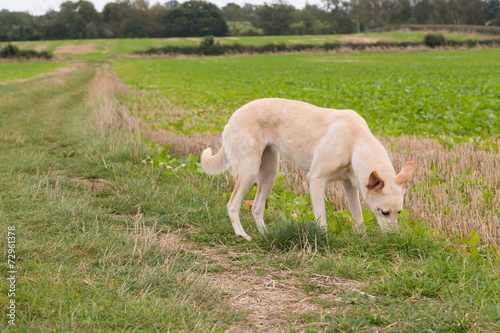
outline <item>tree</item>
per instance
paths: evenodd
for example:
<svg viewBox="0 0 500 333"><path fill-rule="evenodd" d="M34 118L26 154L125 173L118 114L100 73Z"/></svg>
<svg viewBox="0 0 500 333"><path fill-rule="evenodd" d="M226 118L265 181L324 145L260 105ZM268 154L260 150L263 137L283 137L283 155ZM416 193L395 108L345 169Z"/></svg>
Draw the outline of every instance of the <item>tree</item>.
<svg viewBox="0 0 500 333"><path fill-rule="evenodd" d="M243 20L246 21L250 21L251 18L255 12L259 7L262 7L259 5L255 5L247 3L246 2L242 8L243 16Z"/></svg>
<svg viewBox="0 0 500 333"><path fill-rule="evenodd" d="M358 32L359 28L357 23L352 14L351 6L350 2L346 1L336 0L324 0L325 6L327 13L327 20L329 24L330 28L329 33L335 33L342 34L353 33Z"/></svg>
<svg viewBox="0 0 500 333"><path fill-rule="evenodd" d="M148 37L163 37L163 21L166 11L167 11L165 7L157 4L150 8L148 14L146 25L146 32Z"/></svg>
<svg viewBox="0 0 500 333"><path fill-rule="evenodd" d="M39 40L44 38L46 27L48 20L46 16L34 17L26 13L14 12L10 12L7 10L2 10L0 13L0 40L5 41Z"/></svg>
<svg viewBox="0 0 500 333"><path fill-rule="evenodd" d="M390 24L407 24L411 20L412 16L412 8L410 0L394 0L389 2L387 6L389 10L390 14Z"/></svg>
<svg viewBox="0 0 500 333"><path fill-rule="evenodd" d="M222 11L225 19L231 27L231 31L230 33L234 35L238 35L240 32L238 28L238 22L244 21L243 20L243 13L242 8L238 5L234 3L228 3L226 6L222 7Z"/></svg>
<svg viewBox="0 0 500 333"><path fill-rule="evenodd" d="M84 27L83 38L89 39L98 38L100 37L102 28L102 18L95 8L92 2L81 0L77 4L77 12L79 17L84 23Z"/></svg>
<svg viewBox="0 0 500 333"><path fill-rule="evenodd" d="M242 21L244 16L242 8L238 5L234 3L228 3L227 5L222 8L222 10L224 14L225 19L228 21Z"/></svg>
<svg viewBox="0 0 500 333"><path fill-rule="evenodd" d="M179 2L175 0L173 0L166 2L164 5L164 6L167 10L175 8L180 6L180 3Z"/></svg>
<svg viewBox="0 0 500 333"><path fill-rule="evenodd" d="M166 11L164 18L164 35L168 37L177 37L206 36L210 35L217 36L223 36L227 35L228 27L221 10L214 4L201 1L188 1L177 7Z"/></svg>
<svg viewBox="0 0 500 333"><path fill-rule="evenodd" d="M297 20L293 26L296 33L301 35L310 34L318 34L327 33L327 29L328 25L324 23L327 21L327 13L316 5L309 5L307 2L305 7L296 14Z"/></svg>
<svg viewBox="0 0 500 333"><path fill-rule="evenodd" d="M283 2L278 2L270 5L266 4L258 8L255 12L251 22L254 27L262 29L266 35L284 35L293 33L292 26L295 20L294 14L296 13L296 8Z"/></svg>
<svg viewBox="0 0 500 333"><path fill-rule="evenodd" d="M106 27L111 33L112 37L119 38L126 38L146 37L146 30L142 18L141 11L128 0L127 1L112 3L108 3L103 10L103 17Z"/></svg>
<svg viewBox="0 0 500 333"><path fill-rule="evenodd" d="M484 5L484 9L486 17L490 24L497 18L499 18L500 20L500 0L488 0Z"/></svg>
<svg viewBox="0 0 500 333"><path fill-rule="evenodd" d="M60 12L57 13L53 21L50 22L47 27L47 37L50 39L88 39L100 37L102 29L102 20L100 15L96 10L92 2L80 0L77 2L72 2L68 1L61 4Z"/></svg>

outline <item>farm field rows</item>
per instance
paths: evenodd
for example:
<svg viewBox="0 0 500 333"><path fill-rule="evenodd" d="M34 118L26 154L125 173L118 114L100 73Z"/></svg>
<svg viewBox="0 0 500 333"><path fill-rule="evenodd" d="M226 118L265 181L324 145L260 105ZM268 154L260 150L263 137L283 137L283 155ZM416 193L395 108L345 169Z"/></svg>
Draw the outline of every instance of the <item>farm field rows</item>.
<svg viewBox="0 0 500 333"><path fill-rule="evenodd" d="M5 320L0 322L0 331L204 331L309 331L480 332L500 330L500 255L500 172L499 163L500 63L499 50L479 50L463 52L287 55L189 58L185 59L115 59L108 63L92 61L54 78L9 82L0 88L0 232L6 236L7 226L16 225L17 282L17 327L10 327ZM259 235L250 210L253 188L242 208L242 225L253 238L251 243L235 237L225 206L233 184L228 174L212 177L201 172L196 156L207 146L218 148L222 128L234 110L244 103L263 96L301 99L324 107L357 109L388 150L397 170L411 158L418 166L408 185L401 223L409 228L381 236L367 209L363 210L369 233L363 238L353 233L342 190L335 186L328 189L329 232L325 234L315 227L303 175L284 161L266 209L267 234ZM9 298L2 292L0 306L4 319ZM19 69L8 80L21 78L23 71ZM0 288L6 290L8 281L1 279ZM96 53L95 59L108 55ZM6 260L0 266L7 271Z"/></svg>
<svg viewBox="0 0 500 333"><path fill-rule="evenodd" d="M151 38L78 40L35 41L15 42L22 49L34 49L38 51L47 51L52 52L59 56L85 60L100 59L106 59L111 57L128 55L136 51L143 51L153 47L162 47L167 45L180 46L198 45L203 38L196 37L192 38ZM422 41L426 33L422 32L386 32L382 33L366 33L351 35L282 36L215 37L216 42L231 44L238 43L245 45L263 45L268 43L305 44L344 43L350 42L357 43L372 43L380 41L388 42L417 41ZM476 34L444 33L446 39L459 41L468 39L479 40L492 38L492 36L485 36Z"/></svg>

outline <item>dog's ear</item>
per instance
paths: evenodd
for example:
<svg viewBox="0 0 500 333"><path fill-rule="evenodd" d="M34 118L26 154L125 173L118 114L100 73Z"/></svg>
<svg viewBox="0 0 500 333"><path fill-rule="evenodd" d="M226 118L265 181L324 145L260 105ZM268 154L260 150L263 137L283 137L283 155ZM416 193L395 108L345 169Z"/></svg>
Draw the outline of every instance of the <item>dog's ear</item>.
<svg viewBox="0 0 500 333"><path fill-rule="evenodd" d="M396 176L395 181L396 184L402 187L404 186L412 174L414 170L415 166L415 162L409 161L404 164L404 165L400 173Z"/></svg>
<svg viewBox="0 0 500 333"><path fill-rule="evenodd" d="M369 178L367 186L366 184L367 189L371 192L375 192L372 194L378 194L382 190L384 186L384 182L378 174L377 171L373 171L370 175Z"/></svg>

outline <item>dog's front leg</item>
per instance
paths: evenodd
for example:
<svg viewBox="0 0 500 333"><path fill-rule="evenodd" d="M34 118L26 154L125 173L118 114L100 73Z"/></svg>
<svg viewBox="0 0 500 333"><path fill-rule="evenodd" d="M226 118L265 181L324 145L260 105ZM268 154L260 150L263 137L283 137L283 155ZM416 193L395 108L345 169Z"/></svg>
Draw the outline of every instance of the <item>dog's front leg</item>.
<svg viewBox="0 0 500 333"><path fill-rule="evenodd" d="M313 176L309 179L310 190L310 194L314 212L316 222L319 222L320 225L326 232L328 228L326 220L325 203L324 199L325 195L326 180L322 178L317 178Z"/></svg>
<svg viewBox="0 0 500 333"><path fill-rule="evenodd" d="M356 230L359 234L363 234L366 232L366 228L364 224L361 208L358 190L353 186L350 180L343 180L342 184L348 205L356 225L355 226Z"/></svg>

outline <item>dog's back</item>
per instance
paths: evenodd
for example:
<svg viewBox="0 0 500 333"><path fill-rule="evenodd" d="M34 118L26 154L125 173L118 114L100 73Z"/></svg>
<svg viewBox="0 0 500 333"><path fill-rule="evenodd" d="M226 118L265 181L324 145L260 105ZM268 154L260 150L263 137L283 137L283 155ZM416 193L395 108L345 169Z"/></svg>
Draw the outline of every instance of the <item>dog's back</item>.
<svg viewBox="0 0 500 333"><path fill-rule="evenodd" d="M242 147L254 147L250 150L261 153L268 145L305 171L309 171L314 155L314 149L325 140L333 146L339 140L343 140L342 147L352 149L354 142L345 142L364 137L369 138L373 137L364 119L353 110L337 110L321 108L305 102L274 98L256 100L249 103L237 110L230 119L223 132L223 141L230 160L237 160L242 152Z"/></svg>

